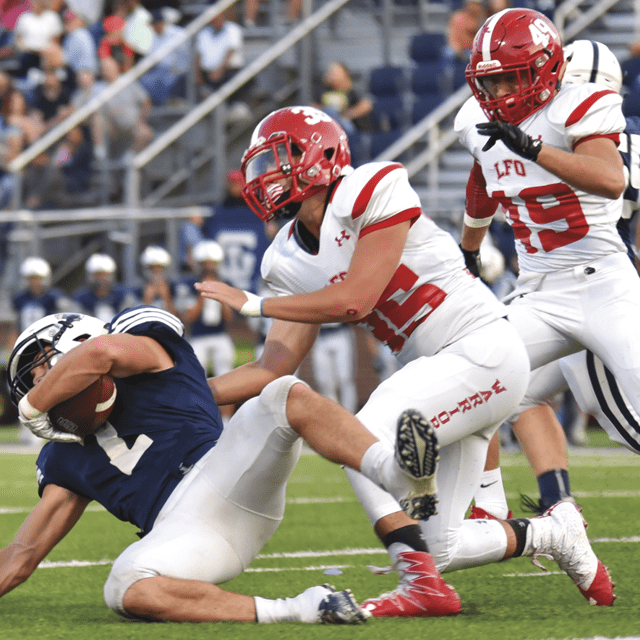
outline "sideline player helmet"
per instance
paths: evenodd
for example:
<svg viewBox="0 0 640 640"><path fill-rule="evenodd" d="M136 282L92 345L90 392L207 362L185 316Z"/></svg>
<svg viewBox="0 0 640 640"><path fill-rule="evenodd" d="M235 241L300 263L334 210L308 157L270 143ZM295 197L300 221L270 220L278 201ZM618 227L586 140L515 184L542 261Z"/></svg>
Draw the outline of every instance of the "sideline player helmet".
<svg viewBox="0 0 640 640"><path fill-rule="evenodd" d="M280 109L271 113L261 121L253 132L249 148L244 153L241 168L245 181L243 196L251 209L265 222L277 217L288 219L295 216L300 207L300 203L337 180L351 161L351 157L347 135L340 125L323 111L307 106L295 106Z"/></svg>
<svg viewBox="0 0 640 640"><path fill-rule="evenodd" d="M202 240L195 245L193 251L193 259L197 262L211 261L216 262L222 261L224 257L224 252L220 244L213 240Z"/></svg>
<svg viewBox="0 0 640 640"><path fill-rule="evenodd" d="M94 317L76 313L62 313L49 315L31 324L17 339L7 366L9 383L12 401L15 405L33 386L32 370L46 362L51 367L56 363L60 356L87 339L108 333L108 324ZM44 354L45 346L53 347Z"/></svg>
<svg viewBox="0 0 640 640"><path fill-rule="evenodd" d="M26 278L34 276L39 276L45 278L49 278L51 275L51 268L48 262L42 258L33 256L35 257L27 257L22 263L20 269L20 275Z"/></svg>
<svg viewBox="0 0 640 640"><path fill-rule="evenodd" d="M490 243L486 242L480 247L481 269L481 277L487 284L491 285L497 281L505 271L505 261L504 256L500 250Z"/></svg>
<svg viewBox="0 0 640 640"><path fill-rule="evenodd" d="M585 83L589 82L598 84L619 93L622 89L623 75L619 61L610 49L602 43L590 40L578 40L564 47L564 56L567 63L566 69L562 81L569 83Z"/></svg>
<svg viewBox="0 0 640 640"><path fill-rule="evenodd" d="M151 245L145 249L140 258L141 266L147 267L155 265L160 265L166 267L171 263L171 256L163 247Z"/></svg>
<svg viewBox="0 0 640 640"><path fill-rule="evenodd" d="M475 35L469 64L466 69L466 78L485 115L490 119L500 119L517 125L552 99L558 86L564 59L561 37L553 23L542 14L534 10L517 8L504 10L490 17ZM509 95L493 98L485 86L486 79L493 75L513 73L519 89Z"/></svg>
<svg viewBox="0 0 640 640"><path fill-rule="evenodd" d="M106 254L95 253L90 256L85 263L85 270L89 281L94 283L96 279L95 277L97 273L107 273L111 275L111 281L116 271L116 264L112 257Z"/></svg>

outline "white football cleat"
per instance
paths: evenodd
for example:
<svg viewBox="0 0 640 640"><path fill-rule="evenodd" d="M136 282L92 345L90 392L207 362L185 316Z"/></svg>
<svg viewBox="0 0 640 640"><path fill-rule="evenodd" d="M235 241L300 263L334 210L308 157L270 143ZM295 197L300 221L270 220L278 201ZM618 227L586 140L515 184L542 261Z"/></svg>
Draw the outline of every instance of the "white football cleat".
<svg viewBox="0 0 640 640"><path fill-rule="evenodd" d="M612 606L616 596L613 592L614 583L610 579L608 570L597 557L592 549L585 530L585 522L577 507L569 502L560 502L547 510L543 515L530 520L531 528L532 559L537 565L541 566L536 560L537 555L550 556L569 575L590 604L600 606Z"/></svg>

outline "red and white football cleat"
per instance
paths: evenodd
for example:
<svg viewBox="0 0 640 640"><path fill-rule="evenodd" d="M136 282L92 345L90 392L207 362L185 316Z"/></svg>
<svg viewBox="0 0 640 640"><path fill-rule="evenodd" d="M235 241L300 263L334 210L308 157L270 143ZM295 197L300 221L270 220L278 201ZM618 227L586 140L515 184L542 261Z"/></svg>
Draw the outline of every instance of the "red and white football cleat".
<svg viewBox="0 0 640 640"><path fill-rule="evenodd" d="M542 515L530 520L532 528L532 559L537 566L543 566L535 559L538 554L552 557L563 570L569 575L590 604L600 606L612 606L616 597L613 591L614 584L611 580L607 569L597 557L592 549L585 530L585 522L577 506L569 502L560 502L550 508Z"/></svg>
<svg viewBox="0 0 640 640"><path fill-rule="evenodd" d="M474 505L471 508L471 513L468 519L474 520L475 519L500 519L483 509ZM509 510L506 519L513 519L513 514L511 510Z"/></svg>
<svg viewBox="0 0 640 640"><path fill-rule="evenodd" d="M432 556L426 552L408 551L398 554L398 571L400 575L400 584L395 590L365 601L361 603L361 608L368 612L374 617L434 617L450 615L454 615L460 612L462 608L460 598L454 589L443 580L436 567Z"/></svg>

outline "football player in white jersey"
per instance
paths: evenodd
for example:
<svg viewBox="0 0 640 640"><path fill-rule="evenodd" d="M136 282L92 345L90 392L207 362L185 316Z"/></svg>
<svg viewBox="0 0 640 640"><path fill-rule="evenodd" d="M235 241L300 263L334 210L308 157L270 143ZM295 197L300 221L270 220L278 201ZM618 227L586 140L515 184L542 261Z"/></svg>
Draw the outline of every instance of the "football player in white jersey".
<svg viewBox="0 0 640 640"><path fill-rule="evenodd" d="M500 202L514 231L520 271L516 291L512 294L508 317L526 344L533 369L586 347L599 357L614 374L634 407L640 407L640 346L635 338L636 319L640 311L640 284L615 225L621 216L625 176L617 146L625 126L620 97L614 90L590 83L561 83L565 68L561 38L553 24L538 12L522 9L503 10L487 20L476 36L466 76L475 95L461 109L454 124L460 139L476 159L467 188L467 208L461 246L470 263ZM555 487L555 500L569 496L566 439L550 416L550 420L519 420L518 429L528 443L526 454L536 473L543 494Z"/></svg>
<svg viewBox="0 0 640 640"><path fill-rule="evenodd" d="M520 434L520 442L525 453L529 445L527 433L535 429L536 420L539 425L538 429L550 429L555 422L557 438L562 439L562 428L545 403L568 388L574 395L582 411L594 416L612 440L636 453L640 453L640 419L613 377L600 360L592 352L582 351L538 368L532 373L526 397L521 405L522 417L515 415L510 419L514 431ZM563 83L583 83L592 82L620 94L623 78L622 69L616 57L604 43L587 40L578 40L564 47L564 55L567 62ZM640 149L640 125L636 119L626 118L626 126L619 149L624 162L627 187L624 193L623 214L616 226L626 245L630 245L630 218L637 211L640 182L638 156ZM488 465L475 498L476 505L472 510L472 517L501 517L509 511L498 466L499 458L497 441L491 441ZM554 470L547 477L543 466L540 481L541 497L538 510L560 498L568 498L568 486L562 486L563 496L558 483L563 475ZM520 432L521 420L526 421L530 429ZM635 257L631 249L628 253L633 265Z"/></svg>
<svg viewBox="0 0 640 640"><path fill-rule="evenodd" d="M247 316L262 315L275 318L260 359L209 382L219 403L239 402L259 393L266 383L295 370L311 347L323 322L358 322L396 353L402 368L378 386L357 416L374 435L391 448L399 416L408 405L416 410L402 416L408 433L432 428L437 434L441 460L437 470L439 512L424 501L407 510L420 524L403 514L397 502L356 473L346 473L400 576L398 589L362 603L374 616L432 616L456 613L461 606L451 590L438 578L438 573L500 561L508 557L538 554L545 547L591 602L612 605L614 592L606 570L592 552L581 519L573 505L564 504L540 518L505 521L464 521L464 515L480 480L489 441L505 417L517 407L527 386L529 361L512 325L503 318L506 310L490 291L465 269L464 260L453 239L421 212L419 199L402 164L386 162L371 163L352 169L346 135L338 123L319 110L301 105L277 110L259 122L241 164L246 183L243 195L255 213L265 221L277 215L293 219L281 229L262 259L262 275L278 296L264 299L221 283L201 283L195 286L206 296L223 301ZM431 466L431 459L416 460L416 468Z"/></svg>

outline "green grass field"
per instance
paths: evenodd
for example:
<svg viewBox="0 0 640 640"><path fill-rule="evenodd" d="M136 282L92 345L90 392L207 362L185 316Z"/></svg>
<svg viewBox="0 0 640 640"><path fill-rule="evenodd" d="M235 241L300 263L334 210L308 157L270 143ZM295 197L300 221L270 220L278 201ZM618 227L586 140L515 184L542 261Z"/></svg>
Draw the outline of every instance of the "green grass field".
<svg viewBox="0 0 640 640"><path fill-rule="evenodd" d="M640 637L640 589L637 576L640 563L640 459L613 447L595 450L577 450L571 454L572 490L583 506L589 525L588 533L597 554L610 569L618 597L613 608L590 607L567 576L559 573L553 562L545 574L525 558L447 575L447 580L459 591L465 611L455 618L370 620L360 628L290 624L268 626L236 623L210 624L147 624L123 620L107 609L101 594L112 561L124 547L136 540L134 527L120 522L98 507L90 508L76 527L50 555L30 579L0 601L0 637L4 640L55 638L197 639L214 637L219 639L362 638L387 640L395 635L403 640L416 638L459 639L520 639ZM365 565L384 565L388 562L342 471L314 455L304 455L290 480L285 521L247 573L225 585L228 590L268 597L295 595L310 586L328 581L340 588L350 587L359 601L395 587L396 575L373 576ZM0 458L0 547L8 544L37 498L33 454L1 453ZM514 514L523 515L518 504L519 491L537 496L537 485L521 454L504 454L503 475ZM592 443L607 445L606 436L591 435ZM340 568L342 575L324 575L326 568Z"/></svg>

